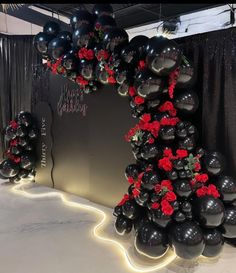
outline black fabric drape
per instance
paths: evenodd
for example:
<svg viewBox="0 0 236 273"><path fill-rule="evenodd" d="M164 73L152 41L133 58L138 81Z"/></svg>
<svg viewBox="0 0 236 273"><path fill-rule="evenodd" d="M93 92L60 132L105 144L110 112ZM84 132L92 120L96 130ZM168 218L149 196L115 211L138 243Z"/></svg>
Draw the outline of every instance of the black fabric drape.
<svg viewBox="0 0 236 273"><path fill-rule="evenodd" d="M200 106L198 112L194 115L193 120L200 130L200 141L204 147L210 150L216 150L225 155L226 163L226 173L236 178L236 28L212 32L175 40L181 44L185 54L192 60L197 71L197 81L194 88L198 93L200 100Z"/></svg>
<svg viewBox="0 0 236 273"><path fill-rule="evenodd" d="M33 72L33 66L40 63L40 58L36 51L32 45L33 36L11 36L0 34L0 107L0 128L1 134L0 157L1 157L4 150L4 144L2 134L3 130L10 120L14 118L17 113L22 110L29 111L31 110L31 96Z"/></svg>

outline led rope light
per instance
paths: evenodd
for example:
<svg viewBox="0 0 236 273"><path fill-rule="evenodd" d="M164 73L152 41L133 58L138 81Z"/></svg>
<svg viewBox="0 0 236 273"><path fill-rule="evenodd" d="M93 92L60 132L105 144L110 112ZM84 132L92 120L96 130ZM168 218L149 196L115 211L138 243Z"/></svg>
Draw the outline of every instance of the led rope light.
<svg viewBox="0 0 236 273"><path fill-rule="evenodd" d="M136 272L152 272L163 268L169 264L174 261L177 256L174 252L169 253L168 257L164 261L160 261L158 265L152 266L148 266L144 267L136 264L132 259L129 254L128 250L119 242L113 239L102 236L99 232L104 225L108 218L106 213L100 209L92 206L79 203L72 201L67 200L64 194L57 192L50 192L35 194L30 193L24 190L23 186L29 185L32 183L27 181L28 182L21 182L14 186L14 187L10 190L16 194L19 194L28 198L35 199L47 197L59 197L65 205L81 209L90 211L93 213L98 214L102 217L100 222L94 226L93 231L93 235L97 238L104 242L110 243L117 247L121 252L124 257L126 263L129 268L130 269Z"/></svg>

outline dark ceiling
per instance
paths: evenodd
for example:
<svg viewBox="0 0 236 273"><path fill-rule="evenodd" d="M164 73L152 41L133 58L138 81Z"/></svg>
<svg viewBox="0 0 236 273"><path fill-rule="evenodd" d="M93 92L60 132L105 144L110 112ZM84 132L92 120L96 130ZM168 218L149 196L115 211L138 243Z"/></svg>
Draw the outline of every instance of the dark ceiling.
<svg viewBox="0 0 236 273"><path fill-rule="evenodd" d="M137 4L131 3L133 4L110 4L112 5L117 23L117 25L123 28L129 28L156 22L173 17L206 9L211 8L222 5L223 4L155 4L143 4L139 3ZM52 18L34 10L28 8L29 5L26 4L21 8L14 10L9 10L8 13L9 14L16 17L37 25L43 26L47 21L52 19ZM94 4L32 4L35 6L57 14L67 16L69 19L73 12L81 8L87 10L91 12ZM68 29L68 27L65 23L61 22L62 26L66 29ZM57 21L55 18L52 20Z"/></svg>

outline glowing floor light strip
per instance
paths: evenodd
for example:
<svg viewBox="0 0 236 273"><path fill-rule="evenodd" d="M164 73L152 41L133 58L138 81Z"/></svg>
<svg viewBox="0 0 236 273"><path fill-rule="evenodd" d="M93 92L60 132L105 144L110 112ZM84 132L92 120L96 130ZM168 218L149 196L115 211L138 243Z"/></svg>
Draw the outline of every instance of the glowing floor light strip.
<svg viewBox="0 0 236 273"><path fill-rule="evenodd" d="M135 263L130 256L126 248L119 242L113 239L108 238L103 236L99 234L99 230L103 227L108 217L105 212L95 207L67 200L64 194L57 192L50 192L35 194L30 193L24 190L23 186L29 185L32 183L27 181L28 182L21 182L13 187L11 190L15 193L30 198L35 199L47 197L60 197L64 204L68 206L86 210L90 211L93 213L98 214L103 217L98 224L94 226L93 231L93 235L104 242L110 243L117 247L121 252L124 257L126 263L128 267L132 270L136 272L150 272L158 270L163 268L169 264L174 261L177 256L174 252L169 255L164 261L160 261L158 265L152 266L148 266L146 267L135 264Z"/></svg>

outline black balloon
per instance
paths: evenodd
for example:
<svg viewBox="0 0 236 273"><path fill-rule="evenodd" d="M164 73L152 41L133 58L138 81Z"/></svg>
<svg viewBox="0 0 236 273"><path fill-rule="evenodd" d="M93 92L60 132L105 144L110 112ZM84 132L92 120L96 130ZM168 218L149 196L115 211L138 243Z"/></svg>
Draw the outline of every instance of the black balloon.
<svg viewBox="0 0 236 273"><path fill-rule="evenodd" d="M13 145L10 149L11 154L16 155L20 155L23 151L23 150L22 146L18 145L14 146Z"/></svg>
<svg viewBox="0 0 236 273"><path fill-rule="evenodd" d="M144 225L146 224L150 224L150 221L146 215L141 215L141 216L136 219L135 218L134 224L134 228L136 232Z"/></svg>
<svg viewBox="0 0 236 273"><path fill-rule="evenodd" d="M94 20L92 14L85 10L79 10L74 13L70 19L70 24L74 30L80 27L80 26L84 24L87 25L92 25Z"/></svg>
<svg viewBox="0 0 236 273"><path fill-rule="evenodd" d="M113 16L113 9L111 5L109 4L95 4L93 8L93 13L98 16L106 15L109 16Z"/></svg>
<svg viewBox="0 0 236 273"><path fill-rule="evenodd" d="M43 28L43 32L47 34L54 35L56 36L60 30L60 28L59 24L53 21L50 21L46 23Z"/></svg>
<svg viewBox="0 0 236 273"><path fill-rule="evenodd" d="M178 143L178 148L181 149L186 149L188 151L193 151L196 146L196 141L194 137L195 136L189 136L185 137L182 141L181 139Z"/></svg>
<svg viewBox="0 0 236 273"><path fill-rule="evenodd" d="M27 178L30 173L30 171L29 170L21 169L18 174L18 177L21 178Z"/></svg>
<svg viewBox="0 0 236 273"><path fill-rule="evenodd" d="M34 36L33 40L33 44L37 51L41 54L46 57L48 56L48 46L50 42L56 36L48 34L45 33L41 32Z"/></svg>
<svg viewBox="0 0 236 273"><path fill-rule="evenodd" d="M226 176L221 176L215 180L215 184L217 187L221 195L222 199L225 203L230 203L235 201L236 199L236 182L232 177Z"/></svg>
<svg viewBox="0 0 236 273"><path fill-rule="evenodd" d="M136 164L131 164L127 166L125 170L125 174L126 178L131 177L134 179L137 179L139 174L139 166Z"/></svg>
<svg viewBox="0 0 236 273"><path fill-rule="evenodd" d="M70 50L70 45L69 41L68 41L64 39L58 38L53 38L55 39L51 40L48 46L48 53L51 58L55 60L57 60L68 51Z"/></svg>
<svg viewBox="0 0 236 273"><path fill-rule="evenodd" d="M153 37L148 41L146 49L148 53L146 58L146 62L148 66L149 69L154 73L159 76L167 76L167 75L178 67L181 61L182 54L180 49L178 45L173 41L167 39L163 37Z"/></svg>
<svg viewBox="0 0 236 273"><path fill-rule="evenodd" d="M107 29L105 33L104 34L103 42L104 48L112 52L116 51L114 50L119 50L128 43L128 35L126 31L124 29L116 27L112 27L112 28Z"/></svg>
<svg viewBox="0 0 236 273"><path fill-rule="evenodd" d="M60 32L57 36L57 38L64 39L70 42L71 44L72 40L72 33L68 31L64 31Z"/></svg>
<svg viewBox="0 0 236 273"><path fill-rule="evenodd" d="M113 215L117 217L118 217L118 216L123 214L122 206L116 206L114 209Z"/></svg>
<svg viewBox="0 0 236 273"><path fill-rule="evenodd" d="M138 35L136 36L130 40L130 45L132 45L138 48L140 54L140 58L143 58L144 57L146 44L149 40L149 38L147 36L143 35Z"/></svg>
<svg viewBox="0 0 236 273"><path fill-rule="evenodd" d="M120 235L122 235L127 234L131 232L133 223L132 220L128 219L125 217L121 215L119 215L116 220L115 225L116 232Z"/></svg>
<svg viewBox="0 0 236 273"><path fill-rule="evenodd" d="M225 217L224 222L222 228L223 226L223 233L224 237L229 238L236 238L236 206L225 206Z"/></svg>
<svg viewBox="0 0 236 273"><path fill-rule="evenodd" d="M20 137L25 137L23 136L27 135L27 130L26 126L22 125L18 126L18 128L16 130L16 135Z"/></svg>
<svg viewBox="0 0 236 273"><path fill-rule="evenodd" d="M79 70L78 70L81 75L87 80L92 80L94 77L93 71L94 72L93 66L93 62L92 61L88 61L84 59L81 59L79 62Z"/></svg>
<svg viewBox="0 0 236 273"><path fill-rule="evenodd" d="M176 194L181 197L185 197L187 198L192 194L192 190L191 185L189 180L179 179L177 180L173 183L173 184L175 191Z"/></svg>
<svg viewBox="0 0 236 273"><path fill-rule="evenodd" d="M95 69L95 71L96 77L99 82L103 84L109 84L108 78L109 80L109 75L107 71L103 68L102 69L99 63L98 63Z"/></svg>
<svg viewBox="0 0 236 273"><path fill-rule="evenodd" d="M119 95L124 96L128 96L129 94L130 83L126 80L122 83L122 84L118 86L117 90L119 94Z"/></svg>
<svg viewBox="0 0 236 273"><path fill-rule="evenodd" d="M149 200L149 193L146 191L142 190L138 196L135 196L135 200L138 205L142 206L146 206Z"/></svg>
<svg viewBox="0 0 236 273"><path fill-rule="evenodd" d="M184 213L180 211L176 211L173 216L173 219L177 222L184 222L186 219L186 217Z"/></svg>
<svg viewBox="0 0 236 273"><path fill-rule="evenodd" d="M15 138L16 138L16 129L12 128L11 126L7 126L5 132L5 136L6 140L10 141L11 140Z"/></svg>
<svg viewBox="0 0 236 273"><path fill-rule="evenodd" d="M121 57L126 63L133 64L133 65L137 64L139 57L139 51L137 47L133 45L129 45L131 44L128 45L122 49L121 53Z"/></svg>
<svg viewBox="0 0 236 273"><path fill-rule="evenodd" d="M168 243L167 236L164 230L154 226L153 224L149 224L147 223L143 225L138 229L135 239L135 247L137 251L139 254L149 256L153 258L157 258L163 255L164 255L168 248Z"/></svg>
<svg viewBox="0 0 236 273"><path fill-rule="evenodd" d="M186 90L180 93L177 93L175 97L174 98L174 105L181 113L186 114L190 114L194 113L197 109L199 104L199 100L197 95L195 92Z"/></svg>
<svg viewBox="0 0 236 273"><path fill-rule="evenodd" d="M76 29L73 33L72 40L73 40L73 44L74 48L88 47L92 43L94 35L94 31L92 26L90 25L81 25L80 27Z"/></svg>
<svg viewBox="0 0 236 273"><path fill-rule="evenodd" d="M195 73L193 65L188 61L186 59L181 65L179 71L178 80L177 78L176 88L186 88L190 87L194 84L195 80Z"/></svg>
<svg viewBox="0 0 236 273"><path fill-rule="evenodd" d="M214 153L216 152L210 153L210 152L205 155L203 160L204 166L209 175L218 175L223 172L224 166L224 161L223 156L218 153Z"/></svg>
<svg viewBox="0 0 236 273"><path fill-rule="evenodd" d="M166 228L169 223L170 225L171 220L171 216L167 215L166 215L159 209L153 209L152 212L152 221L160 227L162 228Z"/></svg>
<svg viewBox="0 0 236 273"><path fill-rule="evenodd" d="M28 132L28 137L31 139L36 139L37 137L37 129L35 128L30 128Z"/></svg>
<svg viewBox="0 0 236 273"><path fill-rule="evenodd" d="M152 190L156 184L160 182L161 179L160 179L159 175L155 172L150 170L150 171L145 172L142 177L142 186L143 188L148 190Z"/></svg>
<svg viewBox="0 0 236 273"><path fill-rule="evenodd" d="M29 112L27 112L21 111L18 115L18 123L23 125L27 127L31 126L33 121L32 116Z"/></svg>
<svg viewBox="0 0 236 273"><path fill-rule="evenodd" d="M178 256L184 259L192 259L196 258L201 255L203 251L205 246L203 233L201 229L195 222L187 221L186 222L178 223L172 225L170 231L170 237L169 235L171 245L174 246L175 252Z"/></svg>
<svg viewBox="0 0 236 273"><path fill-rule="evenodd" d="M158 159L161 155L161 150L154 144L146 144L142 147L141 152L141 156L145 159L147 160L152 159L156 157L158 157Z"/></svg>
<svg viewBox="0 0 236 273"><path fill-rule="evenodd" d="M99 26L100 30L105 31L110 28L112 27L116 27L116 21L111 17L107 15L103 15L99 17L98 17L96 21L95 22L95 28Z"/></svg>
<svg viewBox="0 0 236 273"><path fill-rule="evenodd" d="M26 170L30 170L34 168L35 164L35 159L33 155L31 153L25 152L25 153L21 155L20 160L21 160L20 163L21 168Z"/></svg>
<svg viewBox="0 0 236 273"><path fill-rule="evenodd" d="M7 159L3 161L0 165L0 175L6 178L9 178L14 177L18 174L19 170L19 165L13 161L9 159Z"/></svg>
<svg viewBox="0 0 236 273"><path fill-rule="evenodd" d="M124 217L125 215L128 218L133 220L133 219L137 218L138 214L138 209L136 203L132 200L126 202L125 203L122 207Z"/></svg>
<svg viewBox="0 0 236 273"><path fill-rule="evenodd" d="M217 227L221 225L222 224L224 220L225 212L224 206L221 200L208 195L201 197L195 199L194 202L193 209L194 215L195 217L202 227L211 228Z"/></svg>
<svg viewBox="0 0 236 273"><path fill-rule="evenodd" d="M215 257L219 255L223 249L224 241L224 239L221 232L217 229L204 229L203 232L205 243L205 247L203 252L202 255L206 257Z"/></svg>
<svg viewBox="0 0 236 273"><path fill-rule="evenodd" d="M18 144L23 147L27 146L29 144L29 140L28 137L19 137L18 140Z"/></svg>
<svg viewBox="0 0 236 273"><path fill-rule="evenodd" d="M172 142L175 138L175 126L164 126L160 129L159 134L159 135L161 139L162 140L169 143L170 142Z"/></svg>

